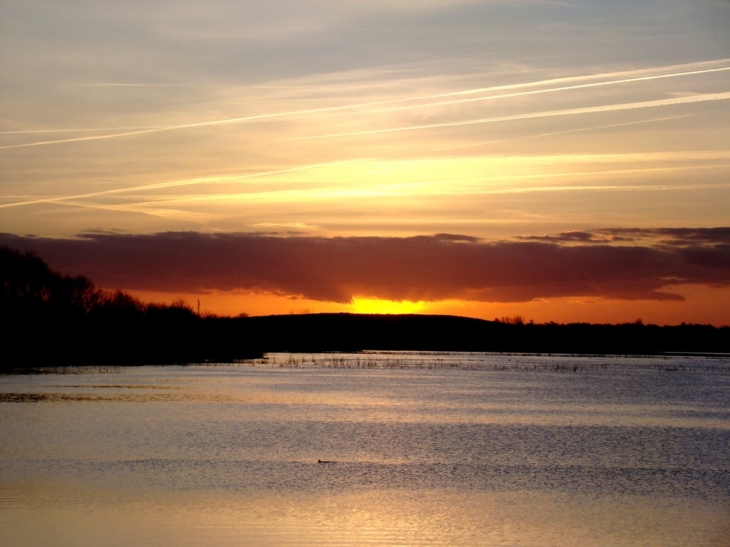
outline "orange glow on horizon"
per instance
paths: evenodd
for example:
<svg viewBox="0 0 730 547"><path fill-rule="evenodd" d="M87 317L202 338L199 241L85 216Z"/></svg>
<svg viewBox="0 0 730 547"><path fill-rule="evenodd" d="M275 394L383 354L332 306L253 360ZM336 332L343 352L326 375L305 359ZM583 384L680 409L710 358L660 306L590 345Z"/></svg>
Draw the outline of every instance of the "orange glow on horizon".
<svg viewBox="0 0 730 547"><path fill-rule="evenodd" d="M261 293L225 293L189 294L136 291L127 292L146 302L169 302L182 298L196 311L199 299L201 314L236 316L243 313L251 316L320 313L407 314L411 313L456 315L491 320L505 316L520 315L537 323L554 322L620 323L632 322L640 318L646 323L672 325L684 322L710 324L717 326L730 325L730 288L713 288L698 286L683 286L680 291L687 301L637 301L567 298L557 298L526 302L482 302L458 300L447 300L436 302L416 301L395 301L367 298L355 298L352 303L323 302Z"/></svg>

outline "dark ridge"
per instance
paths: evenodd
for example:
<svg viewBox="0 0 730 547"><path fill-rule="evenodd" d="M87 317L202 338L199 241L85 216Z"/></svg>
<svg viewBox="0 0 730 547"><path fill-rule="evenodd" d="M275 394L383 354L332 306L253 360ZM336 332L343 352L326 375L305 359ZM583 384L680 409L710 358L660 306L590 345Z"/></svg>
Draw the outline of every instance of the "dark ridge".
<svg viewBox="0 0 730 547"><path fill-rule="evenodd" d="M673 326L644 325L640 322L614 325L588 324L526 324L518 317L500 322L453 316L409 315L312 314L253 317L200 317L182 300L170 305L146 304L121 291L111 292L97 289L92 281L82 276L71 277L52 271L37 255L1 247L0 252L0 314L3 326L0 371L38 367L91 365L100 366L210 362L230 362L258 357L267 352L350 352L369 350L475 351L602 354L730 353L730 328L696 324Z"/></svg>
<svg viewBox="0 0 730 547"><path fill-rule="evenodd" d="M730 353L730 328L696 324L673 326L646 325L639 322L613 325L580 323L568 324L550 324L514 323L452 316L416 315L310 314L241 318L241 331L254 338L264 351L314 352L337 351L380 350L467 351L593 354L634 354L651 355L671 353Z"/></svg>

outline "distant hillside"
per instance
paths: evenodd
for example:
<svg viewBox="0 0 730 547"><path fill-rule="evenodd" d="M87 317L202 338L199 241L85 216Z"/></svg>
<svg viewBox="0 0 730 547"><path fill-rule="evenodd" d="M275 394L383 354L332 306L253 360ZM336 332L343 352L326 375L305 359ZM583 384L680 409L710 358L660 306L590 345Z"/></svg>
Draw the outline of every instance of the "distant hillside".
<svg viewBox="0 0 730 547"><path fill-rule="evenodd" d="M672 352L730 352L730 328L701 325L660 326L637 323L613 325L587 324L518 324L451 316L415 315L312 314L304 315L253 317L240 320L242 330L266 351L350 351L370 349L393 350L476 351L600 354L652 354Z"/></svg>

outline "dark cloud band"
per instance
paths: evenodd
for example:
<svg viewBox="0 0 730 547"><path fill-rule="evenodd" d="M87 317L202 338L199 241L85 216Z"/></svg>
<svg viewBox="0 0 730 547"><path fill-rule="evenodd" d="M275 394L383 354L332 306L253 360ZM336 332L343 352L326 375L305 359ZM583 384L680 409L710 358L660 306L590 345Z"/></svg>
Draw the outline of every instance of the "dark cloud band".
<svg viewBox="0 0 730 547"><path fill-rule="evenodd" d="M141 235L90 233L71 240L0 235L0 245L35 251L54 268L66 274L85 274L102 287L170 292L257 291L330 302L349 302L355 296L400 300L427 300L462 299L497 302L516 302L552 297L587 296L615 299L682 300L680 296L665 289L682 284L730 286L730 228L710 229L610 229L508 241L486 242L467 236L447 234L401 238L387 237L286 237L245 233L212 234L175 232Z"/></svg>

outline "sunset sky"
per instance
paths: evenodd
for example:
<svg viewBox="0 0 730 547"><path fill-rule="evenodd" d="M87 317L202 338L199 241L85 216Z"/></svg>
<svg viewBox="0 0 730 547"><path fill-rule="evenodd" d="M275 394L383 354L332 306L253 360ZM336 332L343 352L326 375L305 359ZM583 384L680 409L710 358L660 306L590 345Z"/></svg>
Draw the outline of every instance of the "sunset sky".
<svg viewBox="0 0 730 547"><path fill-rule="evenodd" d="M256 0L218 1L2 0L0 14L0 245L35 250L61 273L86 275L103 288L128 290L146 300L169 301L182 297L205 312L234 315L326 311L445 313L487 318L518 314L537 321L644 322L730 324L730 0L400 0Z"/></svg>

